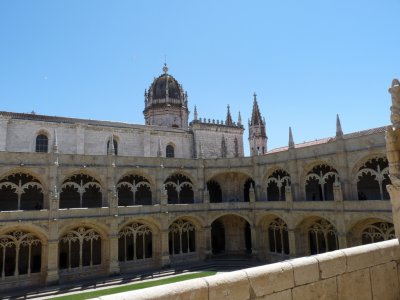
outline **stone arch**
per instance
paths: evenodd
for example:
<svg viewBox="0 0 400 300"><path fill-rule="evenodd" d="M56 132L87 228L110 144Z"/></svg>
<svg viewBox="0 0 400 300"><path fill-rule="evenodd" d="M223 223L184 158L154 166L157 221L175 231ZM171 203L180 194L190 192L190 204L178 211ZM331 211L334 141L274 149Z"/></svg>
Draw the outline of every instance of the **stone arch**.
<svg viewBox="0 0 400 300"><path fill-rule="evenodd" d="M92 177L97 180L104 191L106 190L106 186L105 182L101 176L96 172L88 167L83 167L69 172L62 176L62 178L60 181L60 183L62 183L69 178L75 175L81 174L86 175Z"/></svg>
<svg viewBox="0 0 400 300"><path fill-rule="evenodd" d="M36 235L41 240L43 244L47 244L49 237L48 232L41 227L34 224L21 224L16 225L7 225L3 227L0 227L0 235L10 231L23 231L30 232Z"/></svg>
<svg viewBox="0 0 400 300"><path fill-rule="evenodd" d="M135 222L140 223L146 224L147 225L155 232L160 232L161 230L161 225L158 221L151 217L132 217L130 218L124 219L123 222L118 225L118 231L120 231L125 226Z"/></svg>
<svg viewBox="0 0 400 300"><path fill-rule="evenodd" d="M306 255L322 253L328 251L335 250L339 248L337 227L336 229L335 223L324 217L314 215L303 218L298 224L295 231L296 239L297 250L300 255Z"/></svg>
<svg viewBox="0 0 400 300"><path fill-rule="evenodd" d="M310 164L305 170L304 174L302 175L305 192L305 200L318 201L334 200L334 196L333 189L335 182L339 182L340 175L336 168L331 165L327 163L318 164Z"/></svg>
<svg viewBox="0 0 400 300"><path fill-rule="evenodd" d="M169 253L171 257L182 257L180 256L196 252L198 251L199 243L199 231L195 224L188 218L183 217L179 217L170 223L168 229Z"/></svg>
<svg viewBox="0 0 400 300"><path fill-rule="evenodd" d="M211 250L214 255L223 254L250 254L252 251L252 227L250 222L244 217L238 214L232 213L223 213L218 216L210 223L211 231Z"/></svg>
<svg viewBox="0 0 400 300"><path fill-rule="evenodd" d="M247 174L247 172L237 171L230 171L226 172L215 172L212 176L208 176L206 182L208 182L212 180L216 181L220 185L222 197L222 202L248 202L250 196L249 189L251 185L254 190L256 189L255 184L253 177Z"/></svg>
<svg viewBox="0 0 400 300"><path fill-rule="evenodd" d="M177 216L170 220L169 224L168 222L168 227L174 222L180 219L184 219L188 220L194 224L196 228L196 229L200 230L204 228L206 223L203 219L198 216L191 214L182 214L184 215Z"/></svg>
<svg viewBox="0 0 400 300"><path fill-rule="evenodd" d="M75 172L71 175L65 178L62 182L60 189L60 208L71 208L94 207L101 207L103 204L103 200L104 194L106 190L99 180L91 175L88 175L92 172Z"/></svg>
<svg viewBox="0 0 400 300"><path fill-rule="evenodd" d="M219 218L225 215L233 215L242 218L247 221L250 225L250 226L254 226L254 224L251 219L247 216L243 215L239 213L233 212L221 212L214 216L209 220L208 224L210 224L207 226L211 226L212 223Z"/></svg>
<svg viewBox="0 0 400 300"><path fill-rule="evenodd" d="M132 172L122 177L117 181L116 188L118 196L118 206L141 205L151 205L152 203L153 191L154 189L149 180L145 177Z"/></svg>
<svg viewBox="0 0 400 300"><path fill-rule="evenodd" d="M125 177L131 175L137 175L146 178L153 188L155 185L155 180L152 175L148 172L147 168L141 168L137 167L136 169L127 171L120 174L116 176L117 177L117 182L118 182Z"/></svg>
<svg viewBox="0 0 400 300"><path fill-rule="evenodd" d="M356 220L353 222L347 233L347 237L348 241L351 246L356 246L372 242L376 242L386 240L390 238L395 238L394 233L394 226L392 221L387 218L371 216ZM373 240L368 241L367 239L363 238L363 234L365 230L369 230L371 234ZM381 228L380 229L381 225L388 226L385 228ZM381 231L382 235L383 236L379 236ZM373 229L377 226L376 230Z"/></svg>
<svg viewBox="0 0 400 300"><path fill-rule="evenodd" d="M184 172L174 172L167 177L164 182L165 189L167 190L168 204L187 204L194 203L194 195L195 187L191 178L186 176Z"/></svg>
<svg viewBox="0 0 400 300"><path fill-rule="evenodd" d="M8 276L18 276L26 274L29 276L33 273L44 273L46 264L43 257L46 257L47 241L47 235L40 229L35 226L17 225L19 226L8 226L0 230L0 277L3 281Z"/></svg>
<svg viewBox="0 0 400 300"><path fill-rule="evenodd" d="M279 214L272 213L270 214L266 214L261 217L258 223L258 228L259 232L258 234L259 248L265 251L269 256L271 261L280 260L285 256L289 255L290 251L289 243L288 224L284 217Z"/></svg>
<svg viewBox="0 0 400 300"><path fill-rule="evenodd" d="M0 211L15 210L41 210L44 206L44 198L46 191L39 179L29 173L23 172L9 172L0 179Z"/></svg>
<svg viewBox="0 0 400 300"><path fill-rule="evenodd" d="M109 256L109 229L97 222L87 221L77 223L75 222L69 222L60 228L59 241L59 268L63 270L62 274L73 272L74 273L82 273L82 267L87 268L91 268L95 266L105 266L106 263ZM86 276L83 272L81 276Z"/></svg>
<svg viewBox="0 0 400 300"><path fill-rule="evenodd" d="M388 161L385 155L377 156L378 155L373 156L369 155L368 159L364 159L357 164L358 168L353 178L353 183L356 188L358 200L388 200L390 197L388 192L386 188L386 185L390 184L389 171L389 166Z"/></svg>
<svg viewBox="0 0 400 300"><path fill-rule="evenodd" d="M286 197L285 188L291 186L291 178L289 173L285 169L281 168L275 168L272 170L270 170L269 174L263 182L264 188L266 189L267 201L285 201Z"/></svg>

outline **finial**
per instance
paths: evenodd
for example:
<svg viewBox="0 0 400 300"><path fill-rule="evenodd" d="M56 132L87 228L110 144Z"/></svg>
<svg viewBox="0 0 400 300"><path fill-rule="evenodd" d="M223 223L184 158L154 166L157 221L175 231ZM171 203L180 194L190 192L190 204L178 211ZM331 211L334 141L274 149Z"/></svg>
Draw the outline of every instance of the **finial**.
<svg viewBox="0 0 400 300"><path fill-rule="evenodd" d="M54 129L54 138L53 147L53 151L54 153L58 153L58 141L56 129Z"/></svg>
<svg viewBox="0 0 400 300"><path fill-rule="evenodd" d="M230 107L228 103L227 108L227 112L226 123L225 121L226 125L231 126L232 126L233 123L232 118L230 112Z"/></svg>
<svg viewBox="0 0 400 300"><path fill-rule="evenodd" d="M339 116L337 113L336 124L336 137L343 137L343 133L340 120Z"/></svg>
<svg viewBox="0 0 400 300"><path fill-rule="evenodd" d="M197 121L198 117L197 108L195 104L194 109L194 120Z"/></svg>
<svg viewBox="0 0 400 300"><path fill-rule="evenodd" d="M253 93L254 101L257 101L257 96L256 92Z"/></svg>
<svg viewBox="0 0 400 300"><path fill-rule="evenodd" d="M166 61L164 64L163 71L166 75L168 72L168 67L166 63Z"/></svg>
<svg viewBox="0 0 400 300"><path fill-rule="evenodd" d="M288 142L289 149L293 149L295 147L294 142L292 131L291 127L289 127L289 144Z"/></svg>
<svg viewBox="0 0 400 300"><path fill-rule="evenodd" d="M157 157L161 157L162 156L161 147L161 141L159 137L158 142L158 146Z"/></svg>
<svg viewBox="0 0 400 300"><path fill-rule="evenodd" d="M239 110L238 117L238 123L237 121L238 126L241 126L242 124L241 114Z"/></svg>

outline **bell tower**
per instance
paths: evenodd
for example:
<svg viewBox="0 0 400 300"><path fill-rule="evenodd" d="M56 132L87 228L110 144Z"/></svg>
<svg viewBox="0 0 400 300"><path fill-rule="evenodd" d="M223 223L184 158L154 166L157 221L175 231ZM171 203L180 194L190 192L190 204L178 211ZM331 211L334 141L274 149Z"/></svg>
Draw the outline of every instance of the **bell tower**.
<svg viewBox="0 0 400 300"><path fill-rule="evenodd" d="M255 92L253 96L254 97L252 113L251 121L250 119L249 124L249 137L250 155L253 156L264 154L267 152L267 139L265 124L265 119L262 119L257 101L257 96Z"/></svg>

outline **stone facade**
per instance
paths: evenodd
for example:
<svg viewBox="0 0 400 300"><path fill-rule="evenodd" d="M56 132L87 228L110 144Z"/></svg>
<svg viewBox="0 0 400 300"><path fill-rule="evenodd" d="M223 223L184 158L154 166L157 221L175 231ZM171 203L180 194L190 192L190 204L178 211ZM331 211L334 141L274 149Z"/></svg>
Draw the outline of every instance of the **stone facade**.
<svg viewBox="0 0 400 300"><path fill-rule="evenodd" d="M392 214L386 184L390 183L385 144L385 127L345 134L338 127L335 137L295 145L291 134L288 146L250 157L243 157L243 127L240 120L233 122L228 108L226 122L206 121L196 117L188 126L131 125L122 123L1 112L0 126L0 256L1 288L13 288L25 285L42 285L84 278L139 271L203 261L221 255L240 255L267 263L394 238ZM152 106L147 103L147 113L151 115ZM331 278L327 278L326 286L330 287Z"/></svg>

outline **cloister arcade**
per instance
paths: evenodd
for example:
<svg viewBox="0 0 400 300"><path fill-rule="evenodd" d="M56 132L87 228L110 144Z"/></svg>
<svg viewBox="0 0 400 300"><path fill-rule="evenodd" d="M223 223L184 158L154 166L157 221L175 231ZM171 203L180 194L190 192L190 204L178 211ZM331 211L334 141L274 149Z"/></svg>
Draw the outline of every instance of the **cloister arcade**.
<svg viewBox="0 0 400 300"><path fill-rule="evenodd" d="M119 273L125 273L233 255L245 258L253 257L263 262L271 262L394 238L394 231L389 209L390 205L385 185L389 182L386 157L380 156L369 156L358 160L347 174L329 160L304 163L303 173L295 172L287 165L270 164L253 172L247 168L209 169L199 176L197 168L176 167L147 169L134 167L114 168L111 164L104 170L88 166L81 168L68 167L53 173L47 173L37 168L19 167L3 170L0 180L0 214L4 221L0 226L0 270L3 285L25 277L27 282L49 282Z"/></svg>

